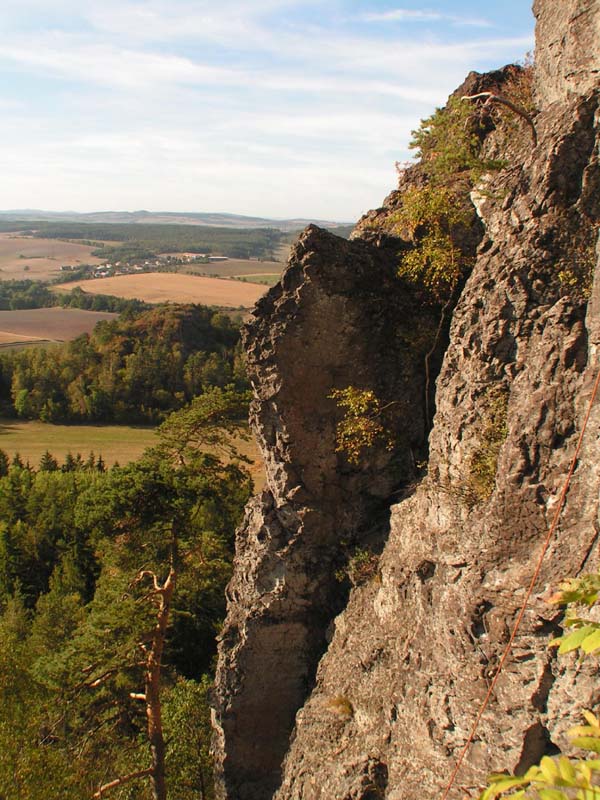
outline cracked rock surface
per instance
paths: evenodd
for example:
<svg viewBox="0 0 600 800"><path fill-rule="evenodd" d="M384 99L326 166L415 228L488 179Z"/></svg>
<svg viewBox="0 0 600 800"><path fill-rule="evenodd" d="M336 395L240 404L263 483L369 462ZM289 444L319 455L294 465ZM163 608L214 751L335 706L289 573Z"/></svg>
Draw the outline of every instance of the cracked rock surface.
<svg viewBox="0 0 600 800"><path fill-rule="evenodd" d="M394 275L399 243L375 231L399 200L393 192L384 208L366 215L351 243L311 227L302 236L282 281L260 302L245 339L256 397L252 419L267 461L268 489L251 503L238 537L236 561L219 661L216 718L223 797L232 800L409 800L439 797L477 713L522 602L572 457L600 362L600 268L597 263L591 297L567 289L559 278L560 265L574 255L570 244L584 225L596 230L600 219L600 60L598 3L581 0L537 0L537 148L525 134L516 162L490 179L485 193L472 197L482 224L477 262L461 293L436 356L435 415L430 433L428 475L417 483L415 467L430 429L423 406L426 389L419 324L431 331L440 321ZM558 660L546 646L561 617L544 599L562 578L598 567L600 467L600 404L596 402L563 514L515 645L451 797L456 800L484 784L489 771L521 770L566 744L565 731L600 700L600 682L592 662L577 665L573 655ZM335 426L340 414L328 396L333 388L352 385L374 387L384 402L395 402L385 423L401 431L394 452L378 448L356 469L335 452ZM486 421L498 397L506 409L506 432L490 497L473 499L471 464L485 443ZM345 542L367 544L381 552L377 573L348 594L333 575L344 562Z"/></svg>

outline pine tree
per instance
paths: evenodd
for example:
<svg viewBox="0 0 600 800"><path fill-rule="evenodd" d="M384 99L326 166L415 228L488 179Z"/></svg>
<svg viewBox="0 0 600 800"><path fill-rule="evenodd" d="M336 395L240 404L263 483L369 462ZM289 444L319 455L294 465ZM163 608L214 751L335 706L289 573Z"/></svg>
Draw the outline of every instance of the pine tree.
<svg viewBox="0 0 600 800"><path fill-rule="evenodd" d="M47 449L43 454L40 460L39 467L40 471L50 472L58 470L58 462L51 454Z"/></svg>
<svg viewBox="0 0 600 800"><path fill-rule="evenodd" d="M178 631L171 632L180 588L183 600L190 600L199 585L216 584L219 596L230 572L226 545L252 486L248 475L235 460L225 461L214 454L215 449L235 459L234 436L241 427L240 416L247 400L231 390L214 390L175 415L161 428L162 442L136 463L110 471L105 479L82 497L79 512L99 544L103 567L88 621L73 642L87 666L84 682L91 709L101 708L104 714L116 713L110 702L118 702L117 719L125 720L138 743L145 708L145 730L150 752L150 765L139 752L130 768L98 788L95 797L131 781L149 778L154 800L167 800L166 749L163 725L163 665L173 637L176 658ZM111 723L103 719L94 723L104 730ZM106 627L112 631L107 647ZM201 449L210 444L212 453ZM94 658L100 649L104 657Z"/></svg>
<svg viewBox="0 0 600 800"><path fill-rule="evenodd" d="M4 450L0 449L0 477L4 477L8 474L9 464L10 464L8 456Z"/></svg>
<svg viewBox="0 0 600 800"><path fill-rule="evenodd" d="M64 465L63 463L62 470L64 472L71 472L76 470L76 461L71 452L68 452L65 458Z"/></svg>

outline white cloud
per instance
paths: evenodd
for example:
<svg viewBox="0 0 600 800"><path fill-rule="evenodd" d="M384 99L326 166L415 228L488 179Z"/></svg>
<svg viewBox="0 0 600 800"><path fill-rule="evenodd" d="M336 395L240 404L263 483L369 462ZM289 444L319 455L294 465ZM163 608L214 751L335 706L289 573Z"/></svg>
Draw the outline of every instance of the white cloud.
<svg viewBox="0 0 600 800"><path fill-rule="evenodd" d="M138 89L155 86L159 83L237 83L232 71L195 62L188 58L172 54L126 49L98 42L87 36L58 33L34 36L13 37L11 44L0 40L0 58L36 71L42 70L67 79L100 84L111 87Z"/></svg>
<svg viewBox="0 0 600 800"><path fill-rule="evenodd" d="M487 28L493 26L488 20L477 17L465 17L458 15L426 10L394 9L389 11L367 13L360 16L360 19L369 22L413 22L417 23L422 22L426 23L431 22L449 22L455 25Z"/></svg>
<svg viewBox="0 0 600 800"><path fill-rule="evenodd" d="M388 42L350 37L329 38L324 34L311 37L289 36L271 47L281 56L292 57L302 63L275 69L253 66L234 68L214 65L170 52L122 47L97 41L88 35L56 33L34 36L13 36L11 41L0 41L0 58L34 71L42 70L70 80L95 83L110 87L138 90L164 85L186 84L295 91L358 93L379 93L418 102L433 102L432 87L437 87L436 96L449 77L453 81L480 57L488 57L512 47L527 47L532 43L530 37L486 40L456 44L429 42ZM319 71L314 71L314 63L319 64Z"/></svg>
<svg viewBox="0 0 600 800"><path fill-rule="evenodd" d="M28 89L11 93L8 80L0 91L0 108L14 108L3 121L3 202L13 207L37 204L52 208L126 208L223 210L283 216L308 215L349 218L379 201L395 183L393 160L406 158L410 130L454 89L471 69L506 61L506 53L523 52L532 46L530 36L503 38L481 34L458 41L445 35L448 26L437 28L437 38L398 25L358 26L341 15L345 0L135 0L3 0L0 15L4 28L0 46L0 63ZM371 13L372 22L459 20L433 11L397 10ZM317 12L304 13L312 3Z"/></svg>

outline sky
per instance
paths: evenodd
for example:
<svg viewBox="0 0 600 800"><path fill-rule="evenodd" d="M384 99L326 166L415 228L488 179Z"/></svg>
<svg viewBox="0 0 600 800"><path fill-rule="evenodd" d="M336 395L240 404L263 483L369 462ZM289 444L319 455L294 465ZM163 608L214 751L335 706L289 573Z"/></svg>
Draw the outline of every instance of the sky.
<svg viewBox="0 0 600 800"><path fill-rule="evenodd" d="M0 209L200 211L226 212L278 218L307 217L351 222L380 203L396 182L394 163L411 158L410 132L459 85L470 70L485 71L523 58L533 47L533 21L529 0L480 3L473 0L295 0L0 0L0 171Z"/></svg>

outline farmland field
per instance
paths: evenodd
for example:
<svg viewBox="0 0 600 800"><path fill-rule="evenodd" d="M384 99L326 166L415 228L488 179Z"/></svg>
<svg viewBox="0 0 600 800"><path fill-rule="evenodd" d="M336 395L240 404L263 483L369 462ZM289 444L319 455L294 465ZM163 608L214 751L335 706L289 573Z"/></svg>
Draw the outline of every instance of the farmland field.
<svg viewBox="0 0 600 800"><path fill-rule="evenodd" d="M0 348L22 344L30 344L50 342L59 342L71 340L83 333L90 333L99 321L116 318L117 314L106 312L97 312L71 308L53 307L55 308L15 310L10 311L4 310L0 311Z"/></svg>
<svg viewBox="0 0 600 800"><path fill-rule="evenodd" d="M58 425L39 422L0 418L0 449L4 450L11 459L17 451L25 463L29 461L36 468L42 455L47 450L62 464L69 451L74 455L80 453L85 460L92 450L97 457L101 454L108 467L117 462L123 465L139 458L147 448L157 444L158 440L153 427L137 426L93 425ZM237 445L240 451L252 461L249 469L258 490L264 485L264 470L256 442L252 439L247 442L240 440Z"/></svg>
<svg viewBox="0 0 600 800"><path fill-rule="evenodd" d="M280 275L269 273L254 273L239 277L236 279L246 282L264 285L270 287L275 285L280 279Z"/></svg>
<svg viewBox="0 0 600 800"><path fill-rule="evenodd" d="M0 278L4 280L20 279L49 280L59 276L61 265L100 264L103 260L90 256L91 252L94 248L87 245L65 242L55 239L34 238L15 235L11 233L0 233Z"/></svg>
<svg viewBox="0 0 600 800"><path fill-rule="evenodd" d="M234 277L260 273L280 275L285 267L284 263L280 262L234 259L230 259L225 262L214 262L203 264L192 264L184 270L190 272L217 277Z"/></svg>
<svg viewBox="0 0 600 800"><path fill-rule="evenodd" d="M0 422L0 446L11 458L17 451L24 461L29 461L34 468L38 464L42 454L48 449L62 464L67 453L80 453L85 459L92 450L96 456L101 455L109 467L116 461L122 464L137 459L147 447L157 443L153 428L143 427L88 425L57 425L34 421L15 420L3 418Z"/></svg>
<svg viewBox="0 0 600 800"><path fill-rule="evenodd" d="M149 303L173 302L178 303L199 303L210 305L235 308L240 307L249 308L261 297L265 289L259 285L231 280L189 275L178 273L143 273L135 275L127 275L65 283L60 286L61 293L79 287L87 293L112 295L129 299L139 299Z"/></svg>

